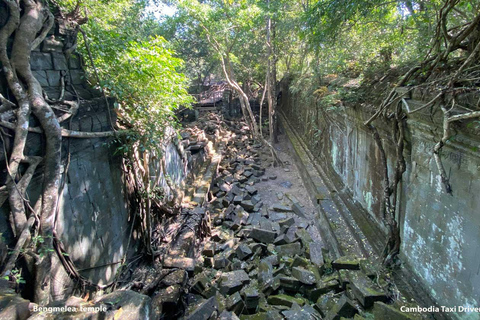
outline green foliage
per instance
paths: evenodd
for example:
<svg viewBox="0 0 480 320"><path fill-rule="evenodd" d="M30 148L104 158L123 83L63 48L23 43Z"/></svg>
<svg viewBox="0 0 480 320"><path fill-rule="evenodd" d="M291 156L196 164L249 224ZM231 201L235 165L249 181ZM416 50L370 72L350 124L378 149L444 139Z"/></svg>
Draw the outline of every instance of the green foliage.
<svg viewBox="0 0 480 320"><path fill-rule="evenodd" d="M45 238L52 238L52 236L43 236L39 235L32 238L32 244L33 248L36 248L39 256L42 257L46 256L51 253L54 252L54 249L45 245Z"/></svg>
<svg viewBox="0 0 480 320"><path fill-rule="evenodd" d="M131 145L138 142L140 151L156 148L165 132L165 128L177 125L173 111L181 106L189 106L192 101L186 90L188 83L187 77L178 71L183 67L183 61L175 56L170 44L158 34L161 30L158 21L145 13L148 0L112 0L98 1L88 0L83 3L89 13L89 22L82 27L85 31L100 81L97 81L94 67L87 63L90 82L116 99L115 110L126 127L132 128L133 132L121 138L121 152L128 152ZM89 53L81 36L79 48L85 60L89 62ZM73 6L73 0L64 0L60 3L67 8Z"/></svg>
<svg viewBox="0 0 480 320"><path fill-rule="evenodd" d="M11 280L17 284L17 285L26 283L25 279L22 277L21 272L20 270L15 268L11 270L9 275L2 277L6 280Z"/></svg>
<svg viewBox="0 0 480 320"><path fill-rule="evenodd" d="M238 82L245 83L254 79L258 80L264 77L265 71L265 38L261 35L265 27L265 17L259 1L201 1L179 0L175 2L178 9L178 16L176 22L183 26L178 28L177 39L184 38L194 38L201 41L204 48L203 53L208 54L208 61L218 64L218 51L229 61L228 65L235 71L235 77ZM209 68L207 72L213 72L215 68ZM191 33L189 37L182 35L185 33ZM219 50L215 50L211 46L216 46ZM184 46L190 46L186 42Z"/></svg>

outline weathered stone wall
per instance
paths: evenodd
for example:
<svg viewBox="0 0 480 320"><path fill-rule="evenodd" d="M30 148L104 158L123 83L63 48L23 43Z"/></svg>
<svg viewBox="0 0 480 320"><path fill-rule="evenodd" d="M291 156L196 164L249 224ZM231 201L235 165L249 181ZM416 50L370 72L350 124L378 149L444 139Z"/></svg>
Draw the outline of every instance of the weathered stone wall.
<svg viewBox="0 0 480 320"><path fill-rule="evenodd" d="M94 283L102 285L107 284L113 279L127 250L127 245L131 230L131 215L128 209L121 157L115 154L116 144L110 139L64 139L63 152L64 165L69 150L71 154L70 164L63 193L60 199L56 230L66 250L81 274ZM80 107L71 124L71 129L81 131L111 131L105 99L87 83L80 56L73 54L68 57L63 53L68 37L68 32L62 32L58 26L53 28L46 40L32 53L31 62L32 70L50 98L58 99L62 90L62 76L65 80L65 100L76 100L76 93L81 98ZM182 155L175 142L168 142L164 149L165 167L168 175L176 186L181 186L195 162L188 164L189 157L188 153ZM52 269L55 280L53 288L55 299L62 299L68 296L73 288L71 281L61 265L57 262ZM0 251L6 258L6 245L13 245L14 241L9 220L8 200L0 209L0 232L2 236ZM45 143L40 134L30 133L28 139L26 153L30 155L42 155ZM42 175L36 174L28 190L29 199L34 204L41 191ZM152 163L152 172L161 187L167 187L160 163ZM7 173L5 161L4 147L0 141L0 182L4 184ZM0 73L1 92L11 99L4 78ZM130 245L130 251L135 251L137 243L134 238ZM13 139L7 139L6 144L7 151L11 146ZM30 126L38 126L36 120L32 117ZM112 108L114 100L109 99L109 107ZM67 120L62 126L69 126ZM4 129L8 133L13 134L10 130ZM170 189L166 188L167 196Z"/></svg>
<svg viewBox="0 0 480 320"><path fill-rule="evenodd" d="M407 163L407 170L402 184L397 218L400 222L402 242L401 257L408 267L419 277L430 294L442 306L477 306L480 293L480 282L478 254L480 247L480 219L478 215L480 199L475 193L480 187L480 138L473 132L457 127L452 131L454 138L449 141L442 152L442 158L453 188L453 196L445 193L432 153L434 145L441 138L440 114L430 117L430 110L408 117L405 155ZM317 106L302 103L284 86L282 90L281 110L311 151L315 155L337 187L337 191L345 192L371 216L375 224L385 231L380 210L383 190L380 155L372 136L362 123L372 115L360 109L344 108L329 113L332 121L324 122ZM395 146L391 138L391 128L387 125L380 125L376 123L384 143L391 175L395 165ZM477 319L475 315L464 313L450 314L457 319Z"/></svg>

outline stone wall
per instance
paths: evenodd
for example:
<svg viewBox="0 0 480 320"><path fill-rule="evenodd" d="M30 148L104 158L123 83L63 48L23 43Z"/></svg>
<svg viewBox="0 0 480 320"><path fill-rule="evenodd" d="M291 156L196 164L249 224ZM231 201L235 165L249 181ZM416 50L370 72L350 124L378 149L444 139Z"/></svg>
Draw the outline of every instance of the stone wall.
<svg viewBox="0 0 480 320"><path fill-rule="evenodd" d="M445 193L432 153L434 145L441 138L440 116L437 112L433 118L427 110L408 117L405 155L407 163L407 170L403 177L397 218L400 222L402 243L401 258L410 270L418 276L434 300L445 306L477 306L480 292L480 282L478 254L480 250L480 218L478 214L480 199L476 194L480 187L480 139L477 133L458 126L452 131L454 138L449 141L442 152L442 158L453 188L453 196ZM366 221L372 221L381 230L386 231L380 211L380 205L383 191L380 155L372 136L362 123L372 115L359 108L342 108L329 114L333 121L326 125L317 106L301 103L288 89L288 85L283 84L281 110L303 140L336 185L337 190L330 191L346 193L355 204L360 204L362 213L353 214L360 225ZM383 140L391 175L395 165L395 147L391 137L391 127L376 124ZM456 313L451 316L457 319L478 319L474 315L466 313ZM386 235L366 235L374 241L384 240ZM410 103L421 106L420 97L414 96ZM365 219L362 214L368 215L371 219Z"/></svg>
<svg viewBox="0 0 480 320"><path fill-rule="evenodd" d="M68 150L71 154L70 165L63 193L60 198L56 229L66 250L80 273L95 284L104 285L112 281L127 250L127 245L131 230L131 215L128 209L122 165L122 157L114 155L117 145L110 139L65 139L63 145L63 160L65 166ZM56 26L52 30L47 38L32 55L31 62L32 70L50 98L56 99L60 96L62 89L62 76L65 82L65 100L75 100L77 93L81 100L78 112L71 122L71 129L81 131L110 131L111 127L107 112L108 108L112 108L114 101L110 98L107 106L104 98L88 84L83 67L82 60L78 54L67 56L63 53L66 43L70 41L68 32ZM183 155L175 142L171 141L164 146L165 169L175 185L182 186L193 164L188 164L188 156ZM57 262L52 269L55 280L53 292L56 299L62 299L70 295L73 288L71 281L61 265ZM0 247L3 260L6 256L6 245L12 246L14 241L9 222L8 200L0 209L0 232L2 236ZM45 142L41 135L30 132L26 149L29 155L43 155ZM34 204L41 191L42 181L41 174L36 174L28 190L29 199ZM161 167L157 162L151 165L153 174L161 187L166 187L166 182ZM5 183L6 173L4 147L0 141L0 182ZM5 96L10 97L4 78L0 73L1 91ZM138 250L136 243L134 238L130 245L130 252ZM7 139L5 148L9 149L13 140ZM30 126L38 126L36 120L32 117ZM62 126L68 127L68 120ZM11 116L8 121L15 121ZM10 130L4 129L8 133L12 134ZM116 112L109 111L114 116Z"/></svg>

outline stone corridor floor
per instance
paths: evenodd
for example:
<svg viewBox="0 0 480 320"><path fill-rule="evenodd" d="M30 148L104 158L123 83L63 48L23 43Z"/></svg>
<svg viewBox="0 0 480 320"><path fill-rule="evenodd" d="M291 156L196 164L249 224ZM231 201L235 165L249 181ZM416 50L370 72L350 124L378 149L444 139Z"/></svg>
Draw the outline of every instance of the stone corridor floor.
<svg viewBox="0 0 480 320"><path fill-rule="evenodd" d="M188 282L184 301L186 309L183 319L330 319L418 319L419 315L400 313L399 306L406 303L392 293L390 285L376 262L353 256L345 256L332 260L331 254L326 250L314 218L316 210L304 186L291 156L292 151L284 135L280 137L281 142L275 147L284 165L274 167L270 150L249 138L248 128L241 124L231 122L227 127L230 138L226 145L209 193L206 210L211 216L211 235L201 240L195 258L195 266Z"/></svg>

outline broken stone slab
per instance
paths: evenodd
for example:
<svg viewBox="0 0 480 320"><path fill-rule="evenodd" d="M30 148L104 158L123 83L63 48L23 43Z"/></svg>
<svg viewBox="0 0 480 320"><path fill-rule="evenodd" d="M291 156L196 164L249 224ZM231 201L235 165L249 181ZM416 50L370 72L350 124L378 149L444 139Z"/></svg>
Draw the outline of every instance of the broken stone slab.
<svg viewBox="0 0 480 320"><path fill-rule="evenodd" d="M366 259L361 259L359 262L361 270L371 279L373 279L377 277L377 273L381 268L378 262L374 262L370 260Z"/></svg>
<svg viewBox="0 0 480 320"><path fill-rule="evenodd" d="M313 289L308 292L308 295L309 299L313 301L318 301L319 297L329 292L335 292L339 289L339 285L337 280L330 280L328 281L321 281L317 283L317 288Z"/></svg>
<svg viewBox="0 0 480 320"><path fill-rule="evenodd" d="M251 256L253 253L249 246L245 244L241 244L237 247L236 252L236 254L239 260L244 260Z"/></svg>
<svg viewBox="0 0 480 320"><path fill-rule="evenodd" d="M197 306L196 310L186 317L185 320L207 320L211 318L214 313L218 312L218 303L215 295L204 302L198 307Z"/></svg>
<svg viewBox="0 0 480 320"><path fill-rule="evenodd" d="M245 192L244 191L241 187L240 189L237 185L234 185L231 190L231 192L235 195L241 195Z"/></svg>
<svg viewBox="0 0 480 320"><path fill-rule="evenodd" d="M317 311L312 307L307 304L302 307L297 308L293 307L289 310L286 310L282 312L286 320L316 320L321 318Z"/></svg>
<svg viewBox="0 0 480 320"><path fill-rule="evenodd" d="M274 254L272 255L270 255L262 259L262 261L268 261L272 266L276 266L280 263L278 255Z"/></svg>
<svg viewBox="0 0 480 320"><path fill-rule="evenodd" d="M238 205L241 204L241 203L244 199L245 198L241 195L236 195L233 200L234 205Z"/></svg>
<svg viewBox="0 0 480 320"><path fill-rule="evenodd" d="M238 181L239 182L243 184L247 182L248 180L248 178L243 175L239 175L237 179Z"/></svg>
<svg viewBox="0 0 480 320"><path fill-rule="evenodd" d="M286 264L285 263L281 263L274 271L273 275L276 276L280 275L281 274L285 274L287 270Z"/></svg>
<svg viewBox="0 0 480 320"><path fill-rule="evenodd" d="M272 255L276 254L276 252L275 248L276 248L274 244L268 244L267 247L267 254Z"/></svg>
<svg viewBox="0 0 480 320"><path fill-rule="evenodd" d="M299 217L303 218L307 218L307 216L305 210L301 207L299 203L293 203L291 209L292 207L293 212L299 216Z"/></svg>
<svg viewBox="0 0 480 320"><path fill-rule="evenodd" d="M339 280L342 287L342 289L344 289L345 290L350 283L350 273L355 272L357 271L353 271L345 269L342 269L338 271L339 275Z"/></svg>
<svg viewBox="0 0 480 320"><path fill-rule="evenodd" d="M251 315L241 315L240 319L243 320L263 320L267 319L267 313L265 312L261 312Z"/></svg>
<svg viewBox="0 0 480 320"><path fill-rule="evenodd" d="M190 286L192 292L196 293L201 294L204 292L207 287L209 287L212 282L212 279L204 272L203 272L199 274L194 278L191 288Z"/></svg>
<svg viewBox="0 0 480 320"><path fill-rule="evenodd" d="M269 214L269 219L273 221L279 221L284 220L288 217L286 213L287 212L279 212L271 211Z"/></svg>
<svg viewBox="0 0 480 320"><path fill-rule="evenodd" d="M250 214L249 217L247 221L247 225L259 225L259 222L261 218L261 213L258 212L254 212Z"/></svg>
<svg viewBox="0 0 480 320"><path fill-rule="evenodd" d="M259 242L266 243L273 243L276 237L276 233L272 231L257 228L253 228L250 234L250 237L255 240Z"/></svg>
<svg viewBox="0 0 480 320"><path fill-rule="evenodd" d="M335 293L332 292L327 294L320 296L314 306L315 309L320 313L322 317L325 317L330 309L334 308L339 299L336 297Z"/></svg>
<svg viewBox="0 0 480 320"><path fill-rule="evenodd" d="M316 278L314 273L300 267L293 267L291 273L292 271L292 276L299 280L302 283L307 285L311 285L315 283L316 282Z"/></svg>
<svg viewBox="0 0 480 320"><path fill-rule="evenodd" d="M224 208L229 206L232 201L233 200L227 197L229 196L222 198L222 205Z"/></svg>
<svg viewBox="0 0 480 320"><path fill-rule="evenodd" d="M232 272L223 273L221 277L220 288L220 292L225 295L234 293L240 290L246 284L250 283L250 278L247 273L243 270L230 271Z"/></svg>
<svg viewBox="0 0 480 320"><path fill-rule="evenodd" d="M257 278L258 276L258 269L254 269L248 273L249 277L252 278Z"/></svg>
<svg viewBox="0 0 480 320"><path fill-rule="evenodd" d="M270 320L283 320L284 318L280 313L278 310L267 310L265 314L265 317L261 319Z"/></svg>
<svg viewBox="0 0 480 320"><path fill-rule="evenodd" d="M212 267L217 270L220 269L226 268L230 263L229 259L228 259L224 253L220 253L222 254L218 254L213 257L213 263Z"/></svg>
<svg viewBox="0 0 480 320"><path fill-rule="evenodd" d="M214 285L210 285L203 293L202 295L206 298L208 299L214 296L217 296L218 292L218 288L215 286Z"/></svg>
<svg viewBox="0 0 480 320"><path fill-rule="evenodd" d="M218 197L220 198L216 198L213 202L212 200L211 205L215 208L219 209L223 209L225 207L224 205L224 201L225 199L221 197Z"/></svg>
<svg viewBox="0 0 480 320"><path fill-rule="evenodd" d="M288 228L295 224L295 221L293 217L289 217L289 218L284 219L278 222L281 228Z"/></svg>
<svg viewBox="0 0 480 320"><path fill-rule="evenodd" d="M292 208L291 207L279 204L274 204L271 208L271 210L278 212L292 212Z"/></svg>
<svg viewBox="0 0 480 320"><path fill-rule="evenodd" d="M309 244L313 242L311 237L308 231L303 228L304 227L299 227L298 229L297 227L296 233L295 231L297 237L300 238L302 244L305 249L309 250Z"/></svg>
<svg viewBox="0 0 480 320"><path fill-rule="evenodd" d="M230 204L224 212L225 219L233 220L235 214L235 210L236 206L234 204ZM233 201L233 196L232 199Z"/></svg>
<svg viewBox="0 0 480 320"><path fill-rule="evenodd" d="M249 245L252 251L252 252L256 253L259 251L261 251L257 254L260 256L262 256L266 255L267 251L267 245L266 245L262 243L253 243Z"/></svg>
<svg viewBox="0 0 480 320"><path fill-rule="evenodd" d="M228 229L237 230L234 228L235 222L231 221L223 221L222 226L223 227L226 229Z"/></svg>
<svg viewBox="0 0 480 320"><path fill-rule="evenodd" d="M255 188L251 186L246 186L245 189L249 194L253 196L257 194L258 192L259 191Z"/></svg>
<svg viewBox="0 0 480 320"><path fill-rule="evenodd" d="M161 283L166 286L170 286L174 285L179 284L183 286L186 283L187 279L187 273L183 270L179 269L172 272L167 275L162 279Z"/></svg>
<svg viewBox="0 0 480 320"><path fill-rule="evenodd" d="M195 268L195 260L191 258L183 257L176 257L178 258L172 257L168 257L163 260L163 267L168 268L178 268L183 269L189 272L193 272Z"/></svg>
<svg viewBox="0 0 480 320"><path fill-rule="evenodd" d="M367 309L373 306L374 302L378 301L385 302L388 300L384 292L379 288L364 274L360 272L351 273L350 280L351 281L350 286L355 297L359 301L363 307Z"/></svg>
<svg viewBox="0 0 480 320"><path fill-rule="evenodd" d="M259 204L257 203L261 202L261 198L257 195L253 196L252 196L250 200L251 200L254 205Z"/></svg>
<svg viewBox="0 0 480 320"><path fill-rule="evenodd" d="M216 230L212 232L211 240L215 241L216 242L221 242L228 241L231 237L230 233L225 231L220 228L216 228Z"/></svg>
<svg viewBox="0 0 480 320"><path fill-rule="evenodd" d="M278 223L270 220L264 217L262 217L259 222L260 226L260 229L272 231L274 231L278 233L280 232L280 227Z"/></svg>
<svg viewBox="0 0 480 320"><path fill-rule="evenodd" d="M232 187L230 184L226 183L222 183L219 185L219 189L222 191L227 193L231 191Z"/></svg>
<svg viewBox="0 0 480 320"><path fill-rule="evenodd" d="M235 313L224 310L219 316L218 320L240 320Z"/></svg>
<svg viewBox="0 0 480 320"><path fill-rule="evenodd" d="M251 200L244 200L239 204L248 212L252 212L255 207L255 206L252 202Z"/></svg>
<svg viewBox="0 0 480 320"><path fill-rule="evenodd" d="M298 240L297 235L296 237L297 226L293 225L287 230L287 231L285 234L285 240L286 238L287 242L292 243Z"/></svg>
<svg viewBox="0 0 480 320"><path fill-rule="evenodd" d="M249 217L249 215L247 212L243 211L237 215L233 222L232 228L233 230L237 230L241 228L241 226L242 226L246 225Z"/></svg>
<svg viewBox="0 0 480 320"><path fill-rule="evenodd" d="M273 283L273 267L270 261L268 260L261 260L258 267L258 281L263 284L266 284Z"/></svg>
<svg viewBox="0 0 480 320"><path fill-rule="evenodd" d="M234 271L242 269L245 270L247 267L248 266L246 262L244 261L240 261L239 259L235 258L233 258L232 262L229 266L229 271Z"/></svg>
<svg viewBox="0 0 480 320"><path fill-rule="evenodd" d="M253 174L253 172L249 171L245 171L244 173L243 171L243 177L244 175L247 179L250 178Z"/></svg>
<svg viewBox="0 0 480 320"><path fill-rule="evenodd" d="M203 260L203 266L207 268L213 268L214 263L213 256L212 258L208 257L205 257Z"/></svg>
<svg viewBox="0 0 480 320"><path fill-rule="evenodd" d="M317 243L311 242L309 245L309 257L311 262L315 265L320 268L323 268L324 264L324 260L322 248L322 245Z"/></svg>
<svg viewBox="0 0 480 320"><path fill-rule="evenodd" d="M249 237L251 232L251 228L247 227L243 227L236 233L236 237L241 238L239 239L244 239Z"/></svg>
<svg viewBox="0 0 480 320"><path fill-rule="evenodd" d="M293 183L289 181L284 181L280 183L280 187L281 186L285 188L290 189L293 185Z"/></svg>
<svg viewBox="0 0 480 320"><path fill-rule="evenodd" d="M291 204L300 203L300 201L295 196L290 193L287 193L285 194L288 199L293 203Z"/></svg>
<svg viewBox="0 0 480 320"><path fill-rule="evenodd" d="M157 294L152 298L152 306L153 312L157 315L161 315L164 310L175 308L179 301L183 290L183 286L176 284L177 285L172 285L165 288L159 290Z"/></svg>
<svg viewBox="0 0 480 320"><path fill-rule="evenodd" d="M225 200L229 203L231 203L233 200L235 196L232 192L230 192L225 196Z"/></svg>
<svg viewBox="0 0 480 320"><path fill-rule="evenodd" d="M246 308L248 312L249 313L255 313L259 304L260 299L260 295L258 291L255 287L251 286L247 288L242 292L242 297L243 297Z"/></svg>
<svg viewBox="0 0 480 320"><path fill-rule="evenodd" d="M355 316L358 312L358 311L355 307L352 302L347 296L343 295L342 296L339 300L327 313L325 319L328 320L339 320L342 318L351 318ZM388 319L390 320L390 318L377 318L380 319Z"/></svg>
<svg viewBox="0 0 480 320"><path fill-rule="evenodd" d="M239 292L235 292L235 293L227 297L226 302L226 309L233 312L238 315L242 312L245 307L245 305Z"/></svg>
<svg viewBox="0 0 480 320"><path fill-rule="evenodd" d="M297 293L301 286L302 285L300 281L297 279L293 277L285 276L279 276L278 278L280 282L280 287L281 287L286 291Z"/></svg>
<svg viewBox="0 0 480 320"><path fill-rule="evenodd" d="M263 201L259 201L261 202L256 203L254 207L253 212L259 212L263 206Z"/></svg>
<svg viewBox="0 0 480 320"><path fill-rule="evenodd" d="M280 295L273 295L268 297L267 300L269 304L277 306L277 305L284 306L291 308L294 303L295 303L302 306L306 303L305 302L304 300L300 298L296 298L288 295L282 294L278 294Z"/></svg>
<svg viewBox="0 0 480 320"><path fill-rule="evenodd" d="M359 270L360 268L359 260L357 258L353 257L346 256L342 256L332 262L332 266L333 268L338 270L340 269Z"/></svg>
<svg viewBox="0 0 480 320"><path fill-rule="evenodd" d="M299 267L300 266L304 268L306 268L310 266L310 262L309 260L297 255L296 255L293 260L293 261L290 266L291 268L295 267Z"/></svg>
<svg viewBox="0 0 480 320"><path fill-rule="evenodd" d="M291 243L283 245L276 246L276 250L280 256L288 256L292 257L296 255L297 254L301 254L301 244L298 242L293 242L295 243Z"/></svg>
<svg viewBox="0 0 480 320"><path fill-rule="evenodd" d="M277 245L282 245L290 243L287 240L285 235L283 234L279 235L274 241L274 244Z"/></svg>
<svg viewBox="0 0 480 320"><path fill-rule="evenodd" d="M216 251L216 243L208 242L207 245L206 243L202 252L203 255L207 257L212 257L215 255Z"/></svg>

